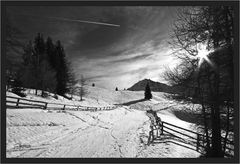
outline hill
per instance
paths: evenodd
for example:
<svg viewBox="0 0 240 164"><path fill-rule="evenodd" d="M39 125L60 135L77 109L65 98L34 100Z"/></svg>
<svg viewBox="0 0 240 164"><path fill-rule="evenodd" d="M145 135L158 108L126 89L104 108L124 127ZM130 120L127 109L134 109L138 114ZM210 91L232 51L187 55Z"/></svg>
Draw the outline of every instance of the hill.
<svg viewBox="0 0 240 164"><path fill-rule="evenodd" d="M194 123L186 121L188 115L184 114L179 118L175 111L183 111L182 108L186 109L186 104L178 104L177 102L171 101L165 98L165 93L159 92L152 92L154 98L150 100L143 100L144 91L128 91L124 90L120 91L110 90L97 87L86 86L88 93L81 102L79 96L74 96L73 100L69 100L57 94L58 99L54 98L53 93L49 93L48 97L42 97L34 94L34 90L30 89L25 89L26 99L56 103L62 103L72 105L80 105L93 107L102 106L111 106L115 104L118 106L114 110L92 111L81 111L50 109L26 108L6 108L6 154L8 158L83 158L150 158L189 158L199 157L200 153L195 151L195 145L190 145L191 149L181 146L182 142L173 137L165 134L161 137L162 143L155 143L151 145L147 145L148 139L150 122L145 112L149 106L156 110L163 121L175 124L183 128L196 131ZM18 96L8 91L5 95L16 97ZM196 137L194 133L192 137ZM188 139L181 136L186 140Z"/></svg>
<svg viewBox="0 0 240 164"><path fill-rule="evenodd" d="M171 101L166 100L165 94L161 92L152 92L153 97L154 98L148 101L144 101L144 91L138 91L118 90L120 91L111 90L95 86L96 87L89 86L85 86L87 93L88 94L83 97L83 101L79 101L80 99L78 95L73 95L72 101L64 97L59 95L58 94L56 99L54 95L55 94L45 91L45 93L49 93L47 97L40 97L41 93L39 90L38 95L35 95L35 90L26 88L24 92L27 95L24 98L32 100L48 102L49 103L55 103L77 105L92 107L103 107L115 105L126 105L136 109L142 110L146 110L147 105L148 106L154 106L154 108L164 108L168 106L171 106ZM15 94L11 92L7 92L6 94L7 96L20 97ZM68 98L72 96L67 94Z"/></svg>
<svg viewBox="0 0 240 164"><path fill-rule="evenodd" d="M173 88L172 87L167 85L163 83L153 81L149 79L146 79L142 80L138 82L131 87L126 90L135 91L144 91L145 89L146 84L149 83L149 85L152 91L158 92L162 92L171 93L173 92Z"/></svg>

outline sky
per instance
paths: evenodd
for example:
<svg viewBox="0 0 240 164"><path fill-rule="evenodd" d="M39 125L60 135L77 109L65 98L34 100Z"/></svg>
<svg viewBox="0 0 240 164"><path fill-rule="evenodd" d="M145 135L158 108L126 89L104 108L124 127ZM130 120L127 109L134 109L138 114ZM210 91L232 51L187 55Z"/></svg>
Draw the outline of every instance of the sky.
<svg viewBox="0 0 240 164"><path fill-rule="evenodd" d="M166 83L162 76L165 66L173 67L178 62L170 55L172 51L168 43L171 31L171 26L176 18L176 7L160 6L107 6L40 6L12 6L7 8L7 13L13 25L19 28L25 37L26 42L33 39L39 32L42 33L45 39L49 36L55 41L60 40L64 47L67 58L77 78L80 78L82 74L88 80L89 84L94 82L96 86L112 89L116 87L120 89L129 88L135 83L146 78L156 81ZM99 23L90 23L92 22L101 22Z"/></svg>

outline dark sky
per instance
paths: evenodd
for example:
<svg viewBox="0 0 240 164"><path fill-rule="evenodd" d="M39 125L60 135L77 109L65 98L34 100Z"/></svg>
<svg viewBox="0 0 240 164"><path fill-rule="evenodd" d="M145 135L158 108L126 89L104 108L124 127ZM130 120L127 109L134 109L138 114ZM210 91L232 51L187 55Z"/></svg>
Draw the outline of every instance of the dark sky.
<svg viewBox="0 0 240 164"><path fill-rule="evenodd" d="M176 61L172 59L169 55L171 51L167 43L172 23L175 17L176 11L175 7L113 7L105 7L101 6L97 7L78 6L74 7L52 6L12 6L7 9L11 22L23 32L27 40L32 40L38 32L42 33L45 37L50 36L54 41L59 40L63 43L67 57L71 64L77 76L83 75L88 78L97 85L107 88L114 88L117 86L119 89L128 88L136 82L145 78L149 78L153 80L164 82L161 76L164 65L173 66ZM119 26L111 26L79 22L78 20L101 22L118 25Z"/></svg>

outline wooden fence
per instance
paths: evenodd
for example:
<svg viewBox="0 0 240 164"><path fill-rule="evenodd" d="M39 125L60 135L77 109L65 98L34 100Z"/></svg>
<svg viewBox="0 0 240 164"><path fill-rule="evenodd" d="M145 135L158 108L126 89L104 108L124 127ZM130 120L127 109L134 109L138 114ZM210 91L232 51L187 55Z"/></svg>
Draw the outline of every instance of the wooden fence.
<svg viewBox="0 0 240 164"><path fill-rule="evenodd" d="M111 110L116 109L118 106L96 107L90 107L77 105L73 105L57 103L52 103L41 101L32 100L21 98L14 97L10 96L6 96L6 106L9 108L32 108L49 109L64 110L85 111L92 111ZM190 143L188 144L196 145L196 151L200 151L200 148L205 148L206 146L206 136L202 134L183 128L166 122L162 121L162 132L165 133L169 134L180 139L185 139L183 138L186 137L191 140L185 140L185 143ZM231 147L227 146L226 147L225 149L229 152L234 151L234 142L227 139L227 145L231 145ZM222 136L222 142L224 142L224 138ZM177 136L179 135L184 136L184 137L183 137ZM171 133L175 131L175 134ZM177 133L178 135L174 135ZM225 154L228 155L230 154Z"/></svg>
<svg viewBox="0 0 240 164"><path fill-rule="evenodd" d="M165 133L169 134L182 140L183 140L182 142L193 145L194 146L195 144L196 148L196 151L201 151L201 148L206 148L206 136L202 134L186 129L169 123L167 122L162 121L162 132ZM227 156L231 156L231 154L234 154L234 142L227 139L227 145L230 145L230 147L228 146L226 146L225 151L226 149L225 155ZM224 142L224 138L222 136L222 142ZM175 134L171 133L174 132L175 132ZM177 132L177 136L176 134Z"/></svg>
<svg viewBox="0 0 240 164"><path fill-rule="evenodd" d="M31 100L23 98L14 97L10 96L6 96L6 106L9 108L34 108L60 110L66 110L83 111L95 111L108 110L112 110L117 108L116 104L115 106L97 107L92 107L77 105L73 105L58 103L52 103L41 101Z"/></svg>

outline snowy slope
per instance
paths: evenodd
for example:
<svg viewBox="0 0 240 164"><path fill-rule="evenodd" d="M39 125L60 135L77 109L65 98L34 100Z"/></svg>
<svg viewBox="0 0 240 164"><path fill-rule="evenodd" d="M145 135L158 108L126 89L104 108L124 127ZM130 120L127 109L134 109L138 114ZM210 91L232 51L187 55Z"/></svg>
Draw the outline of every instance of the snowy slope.
<svg viewBox="0 0 240 164"><path fill-rule="evenodd" d="M143 112L138 111L140 117L136 118L135 115L136 113L123 108L119 108L114 111L107 111L92 113L94 112L69 112L59 113L55 111L50 113L39 110L21 110L21 113L17 110L9 110L7 124L7 153L8 157L18 157L16 156L25 157L115 157L128 156L134 157L137 150L137 141L136 130L142 123L142 121L147 119ZM124 124L130 124L131 126L126 127L122 126Z"/></svg>
<svg viewBox="0 0 240 164"><path fill-rule="evenodd" d="M54 157L72 157L76 158L89 157L103 157L107 158L116 157L129 157L134 158L143 157L174 158L178 157L183 158L192 158L199 157L200 154L194 150L194 145L188 147L181 142L166 134L162 135L162 139L157 140L154 144L148 146L147 143L150 122L144 111L150 107L150 106L159 111L158 114L164 121L189 129L194 129L194 124L181 120L174 115L174 110L181 107L175 102L170 101L164 98L163 93L153 93L154 100L146 101L142 101L143 92L123 91L108 91L110 90L94 87L88 87L89 94L85 97L83 102L75 101L71 101L59 96L58 100L51 97L46 99L36 96L32 93L28 93L27 97L36 100L42 100L50 102L58 102L71 104L76 103L88 106L109 106L115 104L124 104L115 110L94 112L86 111L68 111L29 109L7 109L7 157L45 157L49 158ZM177 108L172 107L177 105Z"/></svg>

